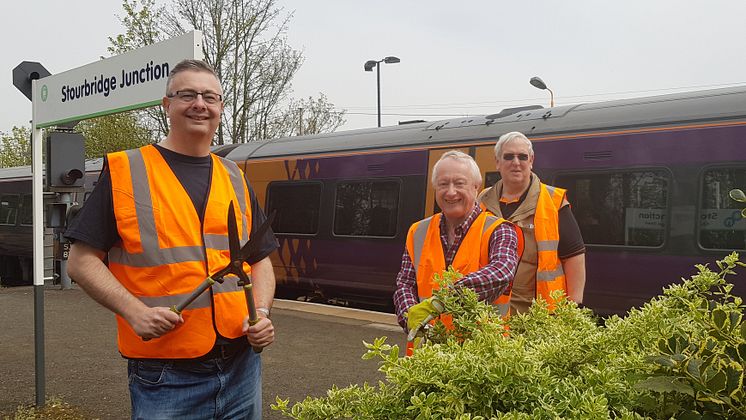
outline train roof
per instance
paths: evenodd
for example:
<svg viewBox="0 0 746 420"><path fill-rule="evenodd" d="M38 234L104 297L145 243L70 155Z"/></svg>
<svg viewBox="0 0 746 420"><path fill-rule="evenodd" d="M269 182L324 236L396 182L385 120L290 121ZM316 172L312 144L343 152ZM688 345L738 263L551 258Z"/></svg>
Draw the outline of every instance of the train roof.
<svg viewBox="0 0 746 420"><path fill-rule="evenodd" d="M345 131L315 135L291 137L227 146L223 154L232 160L263 159L297 156L308 156L333 153L340 154L382 149L403 149L425 145L445 144L462 141L466 143L494 142L497 137L510 131L521 131L530 138L605 131L617 131L652 127L685 125L721 121L746 119L746 86L735 87L653 96L648 97L549 107L534 106L510 109L494 114L376 128Z"/></svg>

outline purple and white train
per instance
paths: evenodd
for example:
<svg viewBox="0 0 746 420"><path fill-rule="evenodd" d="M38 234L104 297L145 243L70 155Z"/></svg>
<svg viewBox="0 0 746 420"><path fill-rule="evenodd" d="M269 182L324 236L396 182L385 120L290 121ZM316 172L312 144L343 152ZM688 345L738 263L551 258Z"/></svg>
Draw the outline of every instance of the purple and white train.
<svg viewBox="0 0 746 420"><path fill-rule="evenodd" d="M740 218L741 203L733 202L727 194L733 188L746 189L746 86L633 99L543 108L537 106L504 110L498 114L290 138L218 147L214 152L240 163L266 211L277 211L273 227L282 248L273 256L279 296L299 296L311 292L330 298L378 304L385 310L391 308L391 297L408 226L436 210L433 189L429 182L433 164L446 150L459 149L475 157L487 186L497 181L493 150L497 137L509 131L522 131L533 141L535 154L534 170L544 182L566 188L586 244L587 278L585 304L601 314L622 313L660 293L663 287L693 273L695 264L712 262L733 251L746 250L746 222ZM0 172L0 244L24 239L8 239L8 232L23 226L19 209L17 220L11 217L13 203L25 204L23 195L6 188L7 181ZM737 295L746 296L746 281L743 276L731 278ZM3 261L19 255L7 255L9 247L0 245L0 279L6 278Z"/></svg>

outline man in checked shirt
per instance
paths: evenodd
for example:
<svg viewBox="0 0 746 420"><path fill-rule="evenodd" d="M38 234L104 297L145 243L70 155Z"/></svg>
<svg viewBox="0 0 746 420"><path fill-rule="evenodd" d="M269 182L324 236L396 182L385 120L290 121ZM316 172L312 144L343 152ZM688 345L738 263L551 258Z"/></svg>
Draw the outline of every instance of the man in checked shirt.
<svg viewBox="0 0 746 420"><path fill-rule="evenodd" d="M433 306L431 298L433 289L438 287L433 280L433 274L439 274L451 265L464 276L456 285L473 289L481 300L492 302L497 300L511 285L519 258L519 243L520 231L510 223L483 210L477 205L476 198L482 183L480 171L472 156L453 150L445 153L435 165L432 174L432 181L436 196L436 201L442 212L413 224L409 231L393 298L399 323L406 332L418 326L430 314L437 315L437 309Z"/></svg>

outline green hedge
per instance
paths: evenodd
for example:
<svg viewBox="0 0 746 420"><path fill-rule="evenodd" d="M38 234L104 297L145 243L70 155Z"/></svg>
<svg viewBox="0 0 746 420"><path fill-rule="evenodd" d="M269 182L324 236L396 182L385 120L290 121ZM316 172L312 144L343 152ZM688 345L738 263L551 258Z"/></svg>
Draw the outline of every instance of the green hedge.
<svg viewBox="0 0 746 420"><path fill-rule="evenodd" d="M735 253L717 263L718 272L697 265L699 272L690 279L668 287L663 294L623 317L610 317L601 325L588 309L579 309L575 303L561 299L555 311L550 314L544 301L537 302L528 313L514 316L504 323L491 306L479 302L472 291L446 287L435 293L454 316L454 330L447 331L439 324L427 332L428 341L410 357L400 357L400 348L386 344L386 336L366 345L365 359L378 359L386 379L375 386L366 384L331 389L325 398L309 398L293 405L279 398L273 408L294 419L621 419L746 419L744 391L744 360L746 356L746 324L743 319L743 300L730 294L733 286L724 280L736 266L744 266ZM460 275L450 270L443 275L443 283L453 283Z"/></svg>

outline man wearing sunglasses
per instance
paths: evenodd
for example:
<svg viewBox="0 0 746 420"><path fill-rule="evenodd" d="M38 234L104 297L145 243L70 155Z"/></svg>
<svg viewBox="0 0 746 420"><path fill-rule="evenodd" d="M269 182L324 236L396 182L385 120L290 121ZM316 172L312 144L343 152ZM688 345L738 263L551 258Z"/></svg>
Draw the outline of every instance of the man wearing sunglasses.
<svg viewBox="0 0 746 420"><path fill-rule="evenodd" d="M241 170L234 162L210 153L210 148L223 111L222 89L214 70L205 62L185 59L173 68L168 79L162 105L170 123L168 135L159 144L108 154L99 182L65 234L74 241L69 257L68 272L85 292L117 315L119 352L128 360L128 377L133 419L261 419L261 358L255 350L271 345L274 339L274 328L269 316L276 282L268 255L278 247L271 230L256 238L255 233L266 218ZM241 244L251 239L260 245L248 258L244 268L252 277L253 295L259 321L249 323L246 297L235 276L226 276L181 311L172 308L182 301L210 275L214 274L230 263L228 215L234 213Z"/></svg>
<svg viewBox="0 0 746 420"><path fill-rule="evenodd" d="M534 299L540 296L549 303L550 310L554 308L554 302L550 295L553 290L563 290L570 299L578 303L582 303L585 281L585 248L579 227L571 211L564 189L544 184L532 170L534 154L530 140L521 132L510 132L500 137L495 147L496 165L501 178L495 185L481 192L479 198L481 207L514 223L522 229L524 237L524 251L510 292L502 298L509 300L510 313L519 313L527 311Z"/></svg>

